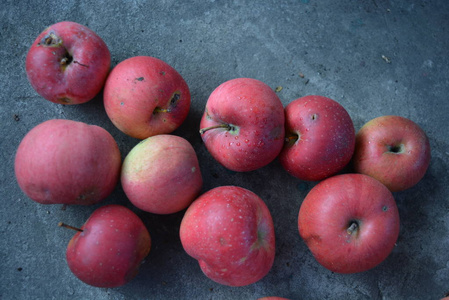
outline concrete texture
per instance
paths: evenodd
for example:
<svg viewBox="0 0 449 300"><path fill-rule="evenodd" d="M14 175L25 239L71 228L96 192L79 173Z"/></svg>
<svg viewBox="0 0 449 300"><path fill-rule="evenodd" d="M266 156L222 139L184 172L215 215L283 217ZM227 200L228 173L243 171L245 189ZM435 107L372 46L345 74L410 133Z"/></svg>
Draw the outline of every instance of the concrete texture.
<svg viewBox="0 0 449 300"><path fill-rule="evenodd" d="M355 0L179 1L172 0L160 1L17 1L3 0L0 9L1 38L0 53L1 180L0 191L0 299L256 299L263 296L275 295L295 299L439 299L449 291L449 180L447 174L449 162L449 103L447 97L449 93L449 2L444 0ZM40 98L27 81L24 64L27 51L34 39L46 26L64 20L71 20L88 26L102 37L111 50L113 66L130 56L147 55L162 59L177 69L188 83L192 94L192 106L187 120L174 134L182 136L191 142L197 152L205 181L203 191L222 185L238 185L256 192L267 204L273 215L277 242L277 253L273 268L263 280L245 287L233 288L214 283L202 274L196 262L184 252L179 240L178 231L183 212L161 217L132 208L119 185L109 198L99 205L87 207L44 206L33 202L22 193L15 180L13 167L15 152L23 136L37 124L52 118L72 119L102 126L114 136L124 157L138 141L126 136L116 129L105 114L101 95L85 105L73 106L56 105ZM284 105L303 95L320 94L337 100L348 110L357 131L366 121L381 115L396 114L412 119L428 133L432 149L432 161L427 173L418 185L406 191L394 193L401 215L401 229L397 246L387 260L374 269L360 274L342 275L327 271L316 262L297 232L297 216L301 202L314 183L300 181L286 174L277 160L262 169L247 173L235 173L226 170L211 158L201 141L198 131L199 121L209 94L222 82L237 77L252 77L263 81L273 88L283 87L278 94ZM153 248L135 279L125 286L114 289L95 288L84 284L72 275L65 262L65 249L73 233L57 226L59 220L80 227L95 208L108 203L119 203L131 208L143 219L153 237Z"/></svg>

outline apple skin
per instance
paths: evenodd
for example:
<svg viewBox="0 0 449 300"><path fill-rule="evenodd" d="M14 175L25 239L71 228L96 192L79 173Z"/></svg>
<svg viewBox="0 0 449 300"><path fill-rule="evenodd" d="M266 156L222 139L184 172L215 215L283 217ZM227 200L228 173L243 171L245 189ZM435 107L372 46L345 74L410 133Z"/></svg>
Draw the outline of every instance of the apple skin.
<svg viewBox="0 0 449 300"><path fill-rule="evenodd" d="M112 136L104 129L98 126L90 125L80 122L62 119L52 119L44 122L31 129L22 140L17 150L15 160L15 173L19 186L28 197L41 204L69 204L88 205L97 203L107 197L117 185L119 179L121 164L121 155L117 144Z"/></svg>
<svg viewBox="0 0 449 300"><path fill-rule="evenodd" d="M142 139L159 134L171 133L183 123L189 112L191 100L190 92L187 84L181 75L172 67L163 61L153 57L145 56L135 56L127 59L119 63L111 72L105 84L104 93L104 105L107 114L115 126L126 134L135 138Z"/></svg>
<svg viewBox="0 0 449 300"><path fill-rule="evenodd" d="M247 78L236 78L223 83L212 92L208 100L200 125L200 133L207 149L216 160L225 167L233 171L244 172L258 169L268 164L276 158L282 149L284 140L284 108L276 93L266 84L255 79Z"/></svg>
<svg viewBox="0 0 449 300"><path fill-rule="evenodd" d="M180 228L180 236L182 244L186 252L198 261L201 269L206 276L217 283L230 286L245 286L256 282L263 278L270 270L274 261L275 253L275 237L272 217L265 203L254 193L244 188L233 186L220 186L203 194L189 206L182 220Z"/></svg>
<svg viewBox="0 0 449 300"><path fill-rule="evenodd" d="M390 115L375 118L363 125L356 135L356 145L353 160L354 171L374 177L385 185L393 192L402 191L412 187L418 183L424 176L430 163L431 157L431 150L429 140L424 131L414 122L409 119L399 116Z"/></svg>
<svg viewBox="0 0 449 300"><path fill-rule="evenodd" d="M81 228L82 232L77 232L70 241L67 247L66 256L68 265L73 274L82 281L92 286L111 288L121 286L127 283L137 275L140 266L144 258L149 254L151 246L151 238L149 233L141 219L133 212L124 206L111 204L96 209Z"/></svg>
<svg viewBox="0 0 449 300"><path fill-rule="evenodd" d="M121 182L125 193L130 201L137 207L145 211L157 214L169 214L181 211L187 207L198 195L202 187L203 182L196 153L190 143L183 138L177 136L165 134L150 137L142 141L133 148L126 157L122 165Z"/></svg>
<svg viewBox="0 0 449 300"><path fill-rule="evenodd" d="M385 186L372 177L362 174L344 174L334 176L326 179L317 184L306 196L300 208L298 219L298 229L301 236L318 262L326 268L336 273L352 273L363 272L376 266L386 259L393 249L398 238L400 221L397 206L392 194Z"/></svg>
<svg viewBox="0 0 449 300"><path fill-rule="evenodd" d="M51 25L38 36L30 48L26 58L26 72L30 83L39 95L52 102L62 104L79 104L87 102L95 97L102 89L110 69L111 58L109 50L106 44L95 32L83 25L73 22L64 21Z"/></svg>
<svg viewBox="0 0 449 300"><path fill-rule="evenodd" d="M285 109L286 121L286 135L284 148L280 154L279 159L284 169L292 175L302 180L311 181L317 181L322 180L342 170L351 160L354 151L355 143L355 130L351 117L342 105L331 99L323 96L311 95L296 99L288 104Z"/></svg>

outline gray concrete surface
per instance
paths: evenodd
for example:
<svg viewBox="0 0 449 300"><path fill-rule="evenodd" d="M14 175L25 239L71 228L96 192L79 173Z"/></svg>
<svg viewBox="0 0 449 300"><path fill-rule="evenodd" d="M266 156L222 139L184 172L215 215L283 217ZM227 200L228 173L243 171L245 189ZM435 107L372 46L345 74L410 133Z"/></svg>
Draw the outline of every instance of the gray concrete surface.
<svg viewBox="0 0 449 300"><path fill-rule="evenodd" d="M297 299L439 299L449 291L449 180L447 174L449 162L448 114L449 74L449 2L444 0L357 0L177 1L115 1L3 1L0 8L0 115L1 119L0 254L0 299L255 299L263 296L274 295ZM105 40L111 52L113 65L133 55L148 55L162 59L177 69L189 84L193 101L188 120L174 133L190 140L197 152L205 181L203 191L222 185L238 185L252 190L265 200L273 216L277 238L277 253L273 268L263 280L246 287L232 288L216 284L205 277L194 260L184 253L177 232L183 212L166 216L158 216L142 212L132 207L119 185L110 197L99 205L88 207L43 206L29 200L20 190L15 180L13 167L15 152L23 136L37 124L52 118L72 119L102 126L114 136L124 157L137 142L118 131L105 115L101 94L89 103L77 106L56 105L40 98L27 81L24 64L27 51L34 39L47 25L68 19L89 26ZM262 169L247 173L229 172L212 159L202 143L198 133L199 121L208 96L219 83L237 77L252 77L263 81L272 87L283 87L278 94L284 104L307 94L320 94L337 100L349 111L357 130L367 121L380 115L395 114L410 118L419 124L428 134L432 148L432 160L428 172L420 183L412 189L394 194L401 216L400 236L395 249L384 263L370 271L351 275L334 274L319 265L298 235L296 223L300 204L314 183L300 181L286 174L277 160ZM153 248L135 279L123 287L112 289L95 288L84 284L72 275L65 262L65 249L73 233L57 227L59 220L80 227L95 208L108 203L120 203L135 210L146 224L153 238Z"/></svg>

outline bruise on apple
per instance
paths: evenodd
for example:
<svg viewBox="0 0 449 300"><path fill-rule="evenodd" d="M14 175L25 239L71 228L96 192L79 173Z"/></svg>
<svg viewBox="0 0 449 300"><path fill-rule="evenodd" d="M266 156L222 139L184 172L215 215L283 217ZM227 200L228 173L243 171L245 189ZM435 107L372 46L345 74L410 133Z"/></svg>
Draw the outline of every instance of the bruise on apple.
<svg viewBox="0 0 449 300"><path fill-rule="evenodd" d="M37 46L52 47L59 47L63 43L62 39L58 36L52 31L50 33L46 35L42 38L41 42L38 43Z"/></svg>

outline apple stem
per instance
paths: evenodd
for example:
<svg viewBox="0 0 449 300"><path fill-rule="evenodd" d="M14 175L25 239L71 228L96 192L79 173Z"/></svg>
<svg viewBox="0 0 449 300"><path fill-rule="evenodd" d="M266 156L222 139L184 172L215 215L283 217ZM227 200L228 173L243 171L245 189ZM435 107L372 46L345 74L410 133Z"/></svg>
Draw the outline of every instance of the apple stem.
<svg viewBox="0 0 449 300"><path fill-rule="evenodd" d="M59 222L58 225L60 227L62 227L70 229L81 232L83 232L83 230L79 228L68 225L62 222Z"/></svg>
<svg viewBox="0 0 449 300"><path fill-rule="evenodd" d="M357 222L351 222L350 226L347 230L347 233L351 235L357 230L358 226Z"/></svg>
<svg viewBox="0 0 449 300"><path fill-rule="evenodd" d="M212 129L223 128L229 130L233 129L232 128L229 124L219 124L217 125L212 126L205 128L199 130L200 134L204 134L207 131Z"/></svg>

